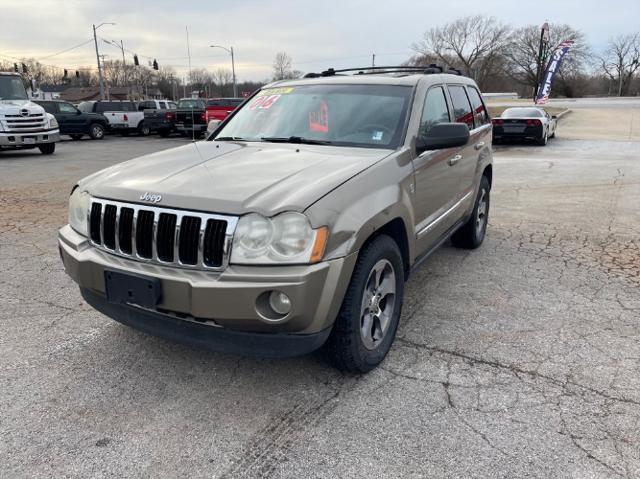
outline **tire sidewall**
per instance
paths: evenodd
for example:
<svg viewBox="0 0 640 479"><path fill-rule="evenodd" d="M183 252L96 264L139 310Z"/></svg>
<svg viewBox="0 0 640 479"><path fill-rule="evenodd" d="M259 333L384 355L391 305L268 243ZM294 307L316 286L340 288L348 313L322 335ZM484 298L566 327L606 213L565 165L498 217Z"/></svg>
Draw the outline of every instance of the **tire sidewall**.
<svg viewBox="0 0 640 479"><path fill-rule="evenodd" d="M346 294L353 295L349 302L349 309L343 312L343 318L348 318L351 337L352 352L353 357L359 364L359 369L364 372L372 369L384 359L390 349L395 337L402 309L404 286L404 270L402 257L397 244L388 236L382 235L377 238L364 249L359 257L354 276ZM361 304L364 291L371 270L380 259L386 259L393 265L396 281L396 295L392 319L384 338L375 349L370 350L365 347L360 333L361 309Z"/></svg>
<svg viewBox="0 0 640 479"><path fill-rule="evenodd" d="M490 209L490 190L489 183L486 177L482 176L473 210L471 219L473 222L473 238L474 246L479 246L483 242L488 224ZM485 192L485 197L487 206L486 208L485 219L482 231L479 233L475 227L475 223L477 216L483 189Z"/></svg>
<svg viewBox="0 0 640 479"><path fill-rule="evenodd" d="M104 138L105 132L105 128L101 125L97 123L90 125L89 131L89 135L92 139L96 140L100 140ZM96 134L96 130L100 130L100 133Z"/></svg>

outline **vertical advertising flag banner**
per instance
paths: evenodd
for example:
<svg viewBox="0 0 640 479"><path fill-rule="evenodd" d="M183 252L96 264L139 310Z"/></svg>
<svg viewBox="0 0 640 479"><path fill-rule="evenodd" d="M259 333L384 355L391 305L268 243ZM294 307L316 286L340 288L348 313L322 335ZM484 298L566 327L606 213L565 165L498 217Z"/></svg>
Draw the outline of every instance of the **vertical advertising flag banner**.
<svg viewBox="0 0 640 479"><path fill-rule="evenodd" d="M555 75L559 70L562 64L564 58L570 48L573 44L573 41L568 40L559 44L553 52L550 59L538 88L535 103L538 104L545 104L549 97Z"/></svg>

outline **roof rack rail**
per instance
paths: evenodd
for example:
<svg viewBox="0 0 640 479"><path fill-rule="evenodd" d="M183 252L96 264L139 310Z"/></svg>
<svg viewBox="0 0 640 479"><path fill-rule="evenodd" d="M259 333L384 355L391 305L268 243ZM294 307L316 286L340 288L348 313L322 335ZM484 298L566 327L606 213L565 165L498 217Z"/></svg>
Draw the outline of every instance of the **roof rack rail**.
<svg viewBox="0 0 640 479"><path fill-rule="evenodd" d="M398 73L417 73L428 74L447 73L451 74L462 75L461 71L448 67L445 71L445 68L436 64L431 64L427 66L409 66L405 65L399 66L374 66L354 68L339 69L329 68L319 73L313 72L305 74L303 78L314 78L334 76L346 73L351 73L356 75L375 74Z"/></svg>

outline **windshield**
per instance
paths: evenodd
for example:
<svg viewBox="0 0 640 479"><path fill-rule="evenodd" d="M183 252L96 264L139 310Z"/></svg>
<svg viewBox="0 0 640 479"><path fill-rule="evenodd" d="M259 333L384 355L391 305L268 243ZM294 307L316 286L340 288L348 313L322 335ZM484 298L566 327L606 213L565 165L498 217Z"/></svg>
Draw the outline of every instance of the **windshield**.
<svg viewBox="0 0 640 479"><path fill-rule="evenodd" d="M204 107L204 101L200 100L194 100L196 99L191 100L187 99L188 100L179 100L177 104L177 108L180 109L203 109Z"/></svg>
<svg viewBox="0 0 640 479"><path fill-rule="evenodd" d="M0 100L24 100L28 99L24 86L20 77L16 76L0 76Z"/></svg>
<svg viewBox="0 0 640 479"><path fill-rule="evenodd" d="M533 108L511 108L504 111L501 116L503 118L517 118L538 117L542 117L543 115L541 111L537 109Z"/></svg>
<svg viewBox="0 0 640 479"><path fill-rule="evenodd" d="M395 149L402 139L404 127L411 96L412 88L408 86L390 85L328 85L324 84L263 89L238 111L216 135L217 140L276 141L298 143L317 143L342 146L353 146Z"/></svg>

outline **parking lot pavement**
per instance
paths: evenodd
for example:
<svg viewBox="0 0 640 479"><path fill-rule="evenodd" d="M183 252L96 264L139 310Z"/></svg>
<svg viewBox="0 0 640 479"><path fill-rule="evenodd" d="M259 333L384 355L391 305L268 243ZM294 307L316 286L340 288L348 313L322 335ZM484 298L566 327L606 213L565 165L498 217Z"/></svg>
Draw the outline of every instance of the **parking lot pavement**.
<svg viewBox="0 0 640 479"><path fill-rule="evenodd" d="M319 354L288 360L258 360L198 351L141 334L109 320L87 307L62 269L56 247L56 229L65 222L67 196L75 179L117 162L184 143L184 139L110 138L102 142L64 142L52 158L24 152L0 156L0 477L304 477L597 478L640 477L640 292L640 142L563 140L561 124L558 137L546 147L503 146L496 149L490 223L485 244L471 253L445 246L415 272L408 283L398 339L383 366L365 376L342 375L329 367Z"/></svg>

